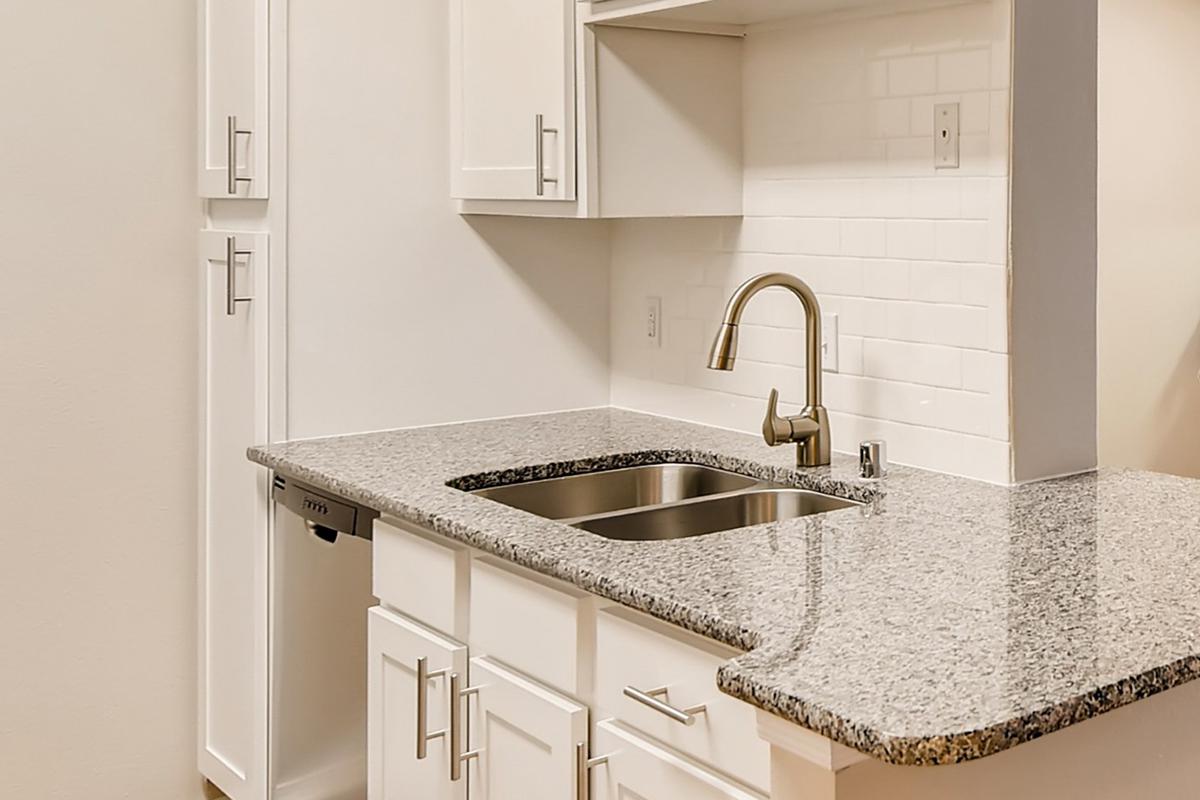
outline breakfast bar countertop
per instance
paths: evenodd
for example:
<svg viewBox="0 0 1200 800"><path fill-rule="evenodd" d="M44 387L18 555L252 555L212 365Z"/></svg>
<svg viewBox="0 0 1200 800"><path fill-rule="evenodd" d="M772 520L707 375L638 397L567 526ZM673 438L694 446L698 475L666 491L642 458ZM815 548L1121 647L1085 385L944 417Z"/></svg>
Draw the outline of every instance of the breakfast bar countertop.
<svg viewBox="0 0 1200 800"><path fill-rule="evenodd" d="M1136 471L1108 470L1008 488L911 468L893 467L882 481L859 480L856 460L836 454L832 467L796 469L793 447L770 448L754 436L617 409L597 409L290 442L251 448L250 459L320 488L748 652L722 666L714 678L724 692L888 763L911 765L946 764L983 757L1200 677L1200 481ZM463 491L522 480L665 461L703 464L864 501L861 507L685 539L635 542L610 540Z"/></svg>

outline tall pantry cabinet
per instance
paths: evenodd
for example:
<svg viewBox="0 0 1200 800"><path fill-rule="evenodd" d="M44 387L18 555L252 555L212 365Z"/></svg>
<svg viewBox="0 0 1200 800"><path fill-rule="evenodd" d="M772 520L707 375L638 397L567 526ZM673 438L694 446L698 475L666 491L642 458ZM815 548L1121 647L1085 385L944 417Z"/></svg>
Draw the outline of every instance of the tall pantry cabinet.
<svg viewBox="0 0 1200 800"><path fill-rule="evenodd" d="M268 474L245 460L247 446L287 435L283 411L285 224L283 169L271 169L284 163L283 127L285 94L271 84L283 75L285 0L198 0L198 194L205 200L203 226L197 237L196 280L200 301L199 531L198 766L202 775L233 800L266 800L268 794L269 608L271 510Z"/></svg>

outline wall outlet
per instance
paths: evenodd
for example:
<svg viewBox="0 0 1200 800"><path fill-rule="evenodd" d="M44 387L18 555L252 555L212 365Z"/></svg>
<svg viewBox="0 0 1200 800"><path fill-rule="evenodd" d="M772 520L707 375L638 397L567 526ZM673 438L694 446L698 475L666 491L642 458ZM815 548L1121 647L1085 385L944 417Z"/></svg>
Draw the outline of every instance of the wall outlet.
<svg viewBox="0 0 1200 800"><path fill-rule="evenodd" d="M661 298L656 296L647 296L645 304L644 327L644 336L648 347L656 348L661 346L662 330L661 310L662 306Z"/></svg>
<svg viewBox="0 0 1200 800"><path fill-rule="evenodd" d="M838 373L838 344L839 340L838 329L838 313L823 313L821 317L822 321L822 340L821 347L823 371Z"/></svg>
<svg viewBox="0 0 1200 800"><path fill-rule="evenodd" d="M960 148L959 137L960 131L958 103L946 103L934 105L934 131L935 135L934 156L934 165L936 169L951 169L960 167Z"/></svg>

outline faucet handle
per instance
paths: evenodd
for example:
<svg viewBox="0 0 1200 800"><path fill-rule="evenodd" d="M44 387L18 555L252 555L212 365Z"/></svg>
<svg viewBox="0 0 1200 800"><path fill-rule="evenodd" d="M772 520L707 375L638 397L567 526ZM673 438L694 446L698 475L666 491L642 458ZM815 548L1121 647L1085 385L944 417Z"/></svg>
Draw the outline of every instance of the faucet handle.
<svg viewBox="0 0 1200 800"><path fill-rule="evenodd" d="M775 446L787 443L793 440L793 426L789 420L778 415L778 390L773 388L769 394L767 409L762 428L764 439L768 445Z"/></svg>

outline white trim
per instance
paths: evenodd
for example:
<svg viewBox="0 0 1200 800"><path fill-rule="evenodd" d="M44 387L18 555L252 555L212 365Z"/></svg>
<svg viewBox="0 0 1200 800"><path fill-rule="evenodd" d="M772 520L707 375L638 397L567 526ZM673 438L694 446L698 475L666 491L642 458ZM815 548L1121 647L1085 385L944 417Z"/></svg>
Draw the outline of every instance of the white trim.
<svg viewBox="0 0 1200 800"><path fill-rule="evenodd" d="M833 741L819 734L789 722L773 714L760 709L756 711L758 735L773 746L777 747L831 772L838 772L863 761L869 760L869 756Z"/></svg>

